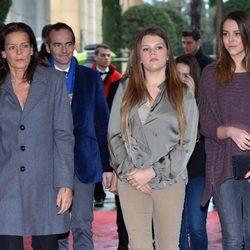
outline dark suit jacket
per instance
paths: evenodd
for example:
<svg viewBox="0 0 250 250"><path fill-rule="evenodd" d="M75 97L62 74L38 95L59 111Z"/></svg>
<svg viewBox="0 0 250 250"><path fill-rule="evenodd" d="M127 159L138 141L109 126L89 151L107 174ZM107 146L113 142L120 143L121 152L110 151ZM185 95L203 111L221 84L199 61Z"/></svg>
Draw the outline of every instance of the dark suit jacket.
<svg viewBox="0 0 250 250"><path fill-rule="evenodd" d="M104 96L103 84L98 72L94 70L81 65L75 65L75 80L72 107L74 127L75 143L75 173L79 180L84 183L95 183L101 181L103 171L110 171L107 141L107 130L109 117L109 113L105 95Z"/></svg>

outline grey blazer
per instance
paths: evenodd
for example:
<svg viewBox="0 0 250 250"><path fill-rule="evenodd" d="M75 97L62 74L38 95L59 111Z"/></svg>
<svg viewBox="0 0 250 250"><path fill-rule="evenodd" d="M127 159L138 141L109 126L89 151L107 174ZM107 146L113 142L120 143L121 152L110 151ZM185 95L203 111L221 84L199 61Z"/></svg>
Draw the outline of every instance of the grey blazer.
<svg viewBox="0 0 250 250"><path fill-rule="evenodd" d="M108 135L111 165L117 172L122 181L126 181L126 174L137 168L146 168L153 165L157 172L157 177L153 178L149 184L153 189L161 189L182 180L187 181L187 174L186 165L193 151L197 137L198 115L198 109L192 91L188 89L184 91L183 105L187 124L185 135L183 149L180 145L180 138L178 122L175 110L169 101L163 84L159 86L160 91L150 111L145 123L142 125L138 112L138 110L143 103L136 105L131 111L129 115L129 128L131 136L131 147L128 146L121 129L121 122L120 112L121 102L123 97L124 87L121 83L115 95L112 107L109 123L109 128Z"/></svg>
<svg viewBox="0 0 250 250"><path fill-rule="evenodd" d="M8 75L5 81L0 87L0 204L0 235L45 235L61 233L65 232L69 230L69 217L68 213L59 216L57 215L56 198L59 187L73 187L73 154L74 140L73 133L72 116L67 96L66 83L63 74L53 69L38 66L35 72L28 96L23 111L20 106L18 100L13 91L10 75Z"/></svg>

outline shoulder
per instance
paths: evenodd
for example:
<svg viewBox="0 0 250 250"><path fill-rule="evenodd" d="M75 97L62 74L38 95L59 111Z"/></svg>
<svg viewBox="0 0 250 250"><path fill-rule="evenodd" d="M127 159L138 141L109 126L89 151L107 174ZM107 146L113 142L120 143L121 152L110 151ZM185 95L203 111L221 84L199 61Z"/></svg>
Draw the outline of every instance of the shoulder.
<svg viewBox="0 0 250 250"><path fill-rule="evenodd" d="M202 73L201 77L202 76L203 79L205 76L208 77L215 76L216 70L216 62L212 62L214 63L209 64L203 69Z"/></svg>
<svg viewBox="0 0 250 250"><path fill-rule="evenodd" d="M99 73L94 69L81 65L76 64L75 66L75 70L76 74L83 75L85 77L93 77L95 78L99 76Z"/></svg>
<svg viewBox="0 0 250 250"><path fill-rule="evenodd" d="M65 77L63 73L53 68L49 67L47 67L39 65L36 69L34 73L33 81L35 80L46 83L50 82L54 82L57 80L55 79L60 80L65 79Z"/></svg>
<svg viewBox="0 0 250 250"><path fill-rule="evenodd" d="M199 89L201 90L198 92L205 94L211 97L211 95L213 95L215 90L217 89L219 85L217 84L216 73L216 64L214 61L214 63L207 65L202 72L200 84Z"/></svg>

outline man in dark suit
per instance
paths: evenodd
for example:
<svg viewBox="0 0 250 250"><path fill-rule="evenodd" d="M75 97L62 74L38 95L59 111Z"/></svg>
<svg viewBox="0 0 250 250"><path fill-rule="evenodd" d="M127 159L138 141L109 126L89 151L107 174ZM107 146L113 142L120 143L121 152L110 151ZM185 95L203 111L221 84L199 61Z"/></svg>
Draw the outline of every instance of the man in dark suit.
<svg viewBox="0 0 250 250"><path fill-rule="evenodd" d="M111 50L109 46L105 44L98 44L95 49L94 55L94 61L95 61L92 66L92 68L97 70L99 72L103 82L104 91L106 96L109 109L111 110L111 108L114 96L119 85L119 82L122 76L117 70L115 66L111 63ZM102 207L104 206L104 202L106 195L105 191L103 190L103 186L101 182L100 182L96 184L94 194L94 200L95 198L94 206L97 207Z"/></svg>
<svg viewBox="0 0 250 250"><path fill-rule="evenodd" d="M185 55L186 54L191 54L195 56L199 64L200 68L201 72L205 66L213 62L214 60L203 52L201 45L202 41L200 32L198 28L189 28L182 31L182 35L181 39Z"/></svg>
<svg viewBox="0 0 250 250"><path fill-rule="evenodd" d="M103 89L102 81L98 72L92 69L77 64L73 56L75 41L75 37L71 28L64 23L57 23L52 25L48 32L48 37L47 50L51 53L50 62L51 66L58 70L62 71L66 74L67 82L67 87L72 110L74 126L75 144L75 157L74 162L75 170L73 203L71 212L72 216L73 250L90 250L94 249L92 235L93 207L93 199L95 184L103 179L103 184L107 187L109 187L112 174L110 171L107 141L107 131L109 115L108 107ZM67 249L67 239L63 239L59 240L59 249Z"/></svg>

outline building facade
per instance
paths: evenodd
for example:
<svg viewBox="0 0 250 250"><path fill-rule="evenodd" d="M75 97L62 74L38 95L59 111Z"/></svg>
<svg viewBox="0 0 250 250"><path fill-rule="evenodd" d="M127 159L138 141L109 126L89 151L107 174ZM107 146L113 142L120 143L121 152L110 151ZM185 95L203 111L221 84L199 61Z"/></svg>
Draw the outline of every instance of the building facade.
<svg viewBox="0 0 250 250"><path fill-rule="evenodd" d="M10 10L6 19L5 23L12 22L24 22L31 26L37 38L39 46L41 42L41 31L44 25L51 23L61 22L65 22L73 28L76 38L76 49L81 52L87 44L100 43L102 42L102 0L30 0L13 0ZM137 5L142 3L142 0L116 0L119 1L123 12L132 6Z"/></svg>

